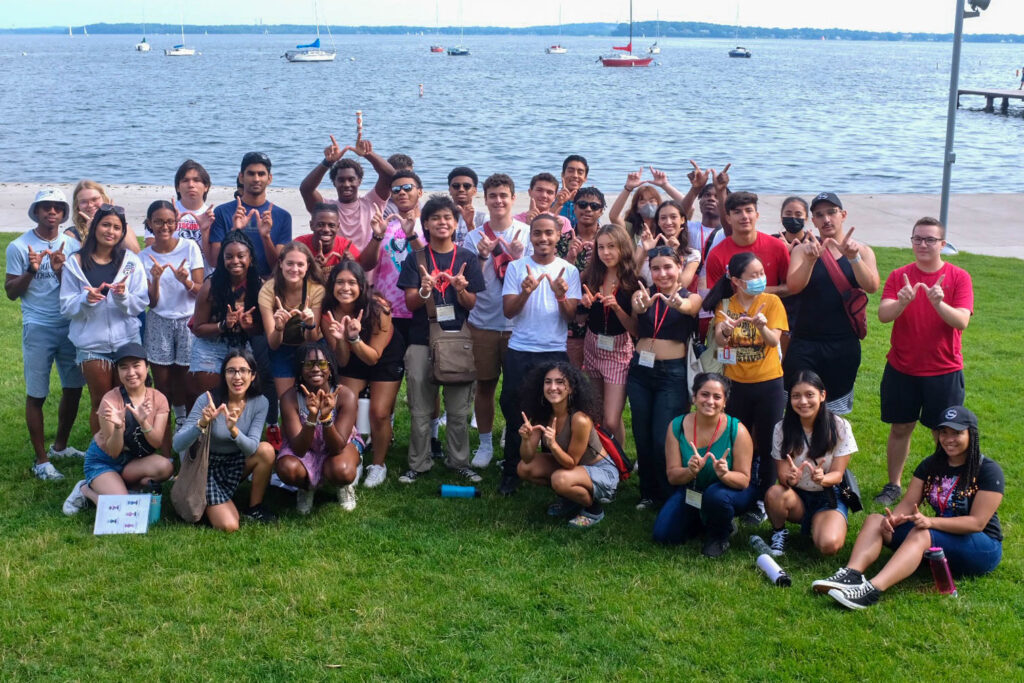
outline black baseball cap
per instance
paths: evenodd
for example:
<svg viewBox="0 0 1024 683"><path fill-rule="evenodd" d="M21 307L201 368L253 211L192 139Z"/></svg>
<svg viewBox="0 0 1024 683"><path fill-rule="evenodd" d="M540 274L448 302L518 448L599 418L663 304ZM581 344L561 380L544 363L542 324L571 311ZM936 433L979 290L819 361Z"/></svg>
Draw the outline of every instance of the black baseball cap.
<svg viewBox="0 0 1024 683"><path fill-rule="evenodd" d="M147 360L147 355L145 347L142 344L131 342L121 347L115 351L113 359L115 363L127 358L138 358L143 360Z"/></svg>
<svg viewBox="0 0 1024 683"><path fill-rule="evenodd" d="M836 194L832 192L821 192L812 199L810 203L810 210L813 211L815 205L821 202L828 202L836 206L840 209L844 209L840 200Z"/></svg>
<svg viewBox="0 0 1024 683"><path fill-rule="evenodd" d="M271 171L271 162L269 158L265 153L253 151L245 154L242 159L241 164L240 171L244 172L247 167L253 164L261 164L265 166L268 172Z"/></svg>
<svg viewBox="0 0 1024 683"><path fill-rule="evenodd" d="M944 410L941 416L944 421L939 424L937 428L947 427L960 432L972 427L977 429L978 421L976 416L973 412L962 406L954 406Z"/></svg>

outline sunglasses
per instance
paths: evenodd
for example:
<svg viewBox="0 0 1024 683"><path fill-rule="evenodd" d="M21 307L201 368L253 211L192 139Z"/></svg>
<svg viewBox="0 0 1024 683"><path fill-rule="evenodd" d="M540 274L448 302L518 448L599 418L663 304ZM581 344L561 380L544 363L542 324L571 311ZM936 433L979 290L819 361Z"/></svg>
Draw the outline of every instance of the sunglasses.
<svg viewBox="0 0 1024 683"><path fill-rule="evenodd" d="M470 183L451 183L450 185L451 189L458 191L467 191L475 186Z"/></svg>
<svg viewBox="0 0 1024 683"><path fill-rule="evenodd" d="M106 203L100 204L99 210L105 212L111 212L123 217L121 218L125 217L125 209L120 206Z"/></svg>
<svg viewBox="0 0 1024 683"><path fill-rule="evenodd" d="M63 212L65 206L63 203L48 201L43 201L36 204L36 210L45 212L54 211Z"/></svg>
<svg viewBox="0 0 1024 683"><path fill-rule="evenodd" d="M673 255L674 251L672 247L661 245L663 246L658 246L652 249L648 250L648 259L660 256L669 256Z"/></svg>
<svg viewBox="0 0 1024 683"><path fill-rule="evenodd" d="M317 360L305 360L302 362L303 368L309 369L313 368L317 368L325 372L329 370L329 362L324 359L319 359Z"/></svg>
<svg viewBox="0 0 1024 683"><path fill-rule="evenodd" d="M398 194L403 191L408 193L415 189L417 185L409 183L405 183L407 184L397 185L392 187L391 190L392 194Z"/></svg>
<svg viewBox="0 0 1024 683"><path fill-rule="evenodd" d="M580 209L589 209L595 211L601 210L603 208L603 204L596 202L589 202L581 200L575 202L575 206Z"/></svg>

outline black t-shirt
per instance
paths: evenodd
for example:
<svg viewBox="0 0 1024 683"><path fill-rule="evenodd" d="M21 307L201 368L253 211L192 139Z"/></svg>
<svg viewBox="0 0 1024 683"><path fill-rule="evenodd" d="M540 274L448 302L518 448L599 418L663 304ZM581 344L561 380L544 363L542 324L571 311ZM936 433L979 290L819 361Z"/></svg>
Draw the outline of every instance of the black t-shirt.
<svg viewBox="0 0 1024 683"><path fill-rule="evenodd" d="M105 264L96 264L88 270L83 270L84 275L92 287L98 287L103 284L113 284L120 269L120 264L113 261ZM103 294L107 294L107 290L104 290Z"/></svg>
<svg viewBox="0 0 1024 683"><path fill-rule="evenodd" d="M463 274L468 281L467 291L477 293L486 289L479 263L479 259L475 251L459 248L447 253L435 253L428 247L425 253L427 271L442 271L457 275L465 263L466 267ZM455 287L448 285L443 294L437 289L433 290L432 294L436 308L445 305L454 305L455 320L439 323L443 330L452 331L460 329L466 321L469 311L459 304ZM398 288L419 290L422 278L417 255L414 251L408 255L401 268L397 282ZM429 326L425 306L414 311L409 330L408 344L429 345Z"/></svg>
<svg viewBox="0 0 1024 683"><path fill-rule="evenodd" d="M663 339L686 342L692 337L696 330L696 317L689 315L684 315L659 298L654 300L649 308L642 314L638 315L638 338L653 338L655 325L660 323L656 339Z"/></svg>
<svg viewBox="0 0 1024 683"><path fill-rule="evenodd" d="M601 304L595 302L588 312L588 329L595 334L601 334L616 336L626 331L615 312ZM618 304L628 316L632 314L632 297L630 293L619 288L615 293L615 297Z"/></svg>
<svg viewBox="0 0 1024 683"><path fill-rule="evenodd" d="M967 496L961 490L955 490L960 478L966 474L966 464L958 467L950 467L944 455L937 457L933 455L923 460L915 470L913 476L925 482L925 497L938 517L952 517L969 515L976 493ZM1004 493L1005 479L1001 468L995 461L983 456L976 480L977 490ZM1000 542L1003 538L998 516L995 512L984 528L982 532ZM931 486L929 491L929 477L931 481Z"/></svg>

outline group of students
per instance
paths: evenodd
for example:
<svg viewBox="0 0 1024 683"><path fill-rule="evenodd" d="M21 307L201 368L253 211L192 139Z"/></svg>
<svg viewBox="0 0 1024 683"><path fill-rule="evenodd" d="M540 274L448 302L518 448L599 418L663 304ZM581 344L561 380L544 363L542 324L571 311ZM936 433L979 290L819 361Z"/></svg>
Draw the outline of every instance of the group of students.
<svg viewBox="0 0 1024 683"><path fill-rule="evenodd" d="M235 199L215 207L206 200L212 182L204 167L189 159L176 172L174 200L152 202L144 219L146 248L99 184L82 180L69 204L58 190L42 191L28 210L36 226L8 246L6 294L22 299L27 421L40 479L62 479L48 458L78 454L67 441L84 383L92 401L85 475L64 504L71 515L101 494L160 484L174 472L164 454L186 452L203 433L211 435L206 518L216 529L237 529L240 515L231 498L243 477L253 476L246 516L261 522L275 517L261 502L273 475L297 490L297 509L308 514L321 483L336 485L341 506L354 509L356 482L371 488L385 482L397 392L405 379L410 422L408 466L397 480L412 485L441 460L455 477L477 484L492 459L495 394L506 425L499 492L511 496L523 480L551 488L558 496L547 512L581 528L600 522L619 485L620 471L609 452L625 441L623 414L628 400L638 464L640 509L658 509L653 537L668 544L703 534L705 556L724 554L738 514L754 524L769 519L773 553L784 553L788 522L800 523L822 553L835 554L845 545L847 508L837 490L856 445L849 421L864 322L856 303L881 286L874 254L843 227L847 213L835 193L784 200L778 235L760 232L757 195L730 191L728 170L693 168L685 195L659 170L630 172L603 225L605 194L586 183L589 167L579 154L565 158L561 179L541 172L529 182L529 210L513 216L515 181L499 172L483 180L463 165L448 173L448 193L422 200L422 184L408 156L380 157L365 138L342 150L334 139L300 186L312 233L292 240L291 215L267 200L272 161L257 151L243 156ZM976 419L965 408L960 337L974 309L970 275L941 259L945 227L925 217L911 229L915 262L893 272L885 282L878 318L894 325L881 391L883 421L891 424L888 448L889 482L876 501L889 506L900 500L902 471L916 421L936 431L937 451L918 468L896 512L868 518L849 565L823 584L848 606L868 604L903 575L888 566L869 583L862 575L883 543L924 552L926 536L978 573L998 564L1001 471L978 452ZM64 387L54 445L44 451L42 409L54 360ZM379 177L373 189L360 197L363 165L343 155L350 150L370 163ZM369 394L369 444L355 429L357 398ZM469 373L445 380L445 365L458 355L471 359ZM926 497L941 517L970 517L946 524L916 511ZM981 565L978 533L997 545ZM327 199L317 190L327 173L337 196ZM479 431L479 447L470 453L470 417ZM472 203L482 185L486 214Z"/></svg>

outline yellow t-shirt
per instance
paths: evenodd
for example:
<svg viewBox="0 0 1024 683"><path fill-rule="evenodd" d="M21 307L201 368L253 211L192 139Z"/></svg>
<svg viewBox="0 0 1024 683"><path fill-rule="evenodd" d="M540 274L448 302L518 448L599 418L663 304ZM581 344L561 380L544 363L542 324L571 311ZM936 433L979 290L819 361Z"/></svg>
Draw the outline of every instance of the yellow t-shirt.
<svg viewBox="0 0 1024 683"><path fill-rule="evenodd" d="M778 347L771 347L766 345L757 327L750 322L742 321L733 331L729 345L736 355L737 363L724 365L725 375L734 381L742 383L754 383L772 380L784 376ZM745 310L741 307L736 297L730 297L728 312L724 311L723 300L716 309L714 322L715 326L724 320L726 315L731 319L736 319L744 315L753 316L763 304L761 313L767 318L767 328L788 331L788 321L785 310L779 297L775 294L763 293L756 297L750 307Z"/></svg>
<svg viewBox="0 0 1024 683"><path fill-rule="evenodd" d="M258 301L261 311L265 317L268 310L272 313L277 309L275 298L275 282L272 278L263 284L259 292ZM299 317L293 317L285 327L282 344L289 346L300 346L305 340ZM321 285L311 281L307 285L305 306L315 310L321 307L325 293L325 288Z"/></svg>

